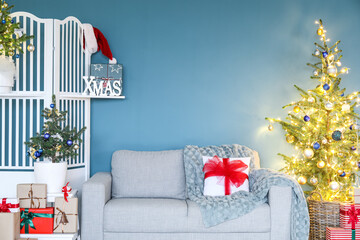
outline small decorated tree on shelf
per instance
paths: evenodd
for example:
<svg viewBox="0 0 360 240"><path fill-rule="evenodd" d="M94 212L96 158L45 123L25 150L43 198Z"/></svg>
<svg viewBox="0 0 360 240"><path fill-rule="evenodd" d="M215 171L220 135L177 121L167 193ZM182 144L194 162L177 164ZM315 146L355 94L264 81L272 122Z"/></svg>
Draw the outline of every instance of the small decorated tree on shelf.
<svg viewBox="0 0 360 240"><path fill-rule="evenodd" d="M339 41L328 47L328 40L321 20L319 19L317 33L320 37L321 44L315 42L316 50L312 55L319 61L313 64L307 63L314 69L312 78L318 82L316 87L307 91L295 86L300 93L301 99L283 107L292 108L285 120L265 118L270 121L269 130L273 129L272 122L280 123L285 132L286 141L294 146L298 153L290 157L279 153L285 160L285 166L282 170L295 177L300 184L306 184L311 187L313 191L319 192L326 201L348 201L352 196L351 192L358 168L359 163L358 142L359 138L357 121L360 117L353 109L359 105L359 92L345 94L345 89L340 88L341 79L340 75L348 73L349 68L341 67L341 51L338 47Z"/></svg>
<svg viewBox="0 0 360 240"><path fill-rule="evenodd" d="M81 136L87 127L84 127L78 131L76 128L71 129L67 126L62 127L62 125L65 125L67 111L59 111L56 107L56 99L54 94L52 98L52 103L49 108L45 108L42 112L42 116L44 117L46 121L43 126L41 133L37 133L37 135L31 138L29 142L24 142L29 148L28 154L34 159L42 157L50 159L54 163L59 162L78 155L77 150L79 149L79 145L82 141Z"/></svg>
<svg viewBox="0 0 360 240"><path fill-rule="evenodd" d="M16 57L19 57L19 53L23 53L23 50L21 46L23 42L33 38L33 36L28 36L21 31L20 27L20 23L16 22L11 18L10 13L11 9L15 6L11 5L10 7L5 1L6 0L1 0L0 33L0 55L12 57L16 52ZM34 46L30 44L27 48L30 52L34 50Z"/></svg>

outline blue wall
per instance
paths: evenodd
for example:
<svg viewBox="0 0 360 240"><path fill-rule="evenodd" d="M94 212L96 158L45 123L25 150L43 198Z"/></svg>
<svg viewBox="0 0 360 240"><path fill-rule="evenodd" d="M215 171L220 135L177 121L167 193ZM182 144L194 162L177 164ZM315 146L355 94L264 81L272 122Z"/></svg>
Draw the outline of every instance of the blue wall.
<svg viewBox="0 0 360 240"><path fill-rule="evenodd" d="M282 164L276 153L292 151L285 142L282 130L278 127L269 134L264 116L284 116L283 105L299 98L292 84L311 89L317 83L309 78L312 70L306 66L306 62L312 61L313 43L316 39L314 19L323 18L330 39L341 40L344 53L343 64L352 69L342 84L352 91L360 89L360 0L341 1L283 0L274 1L202 0L112 0L105 1L85 0L72 0L54 1L44 0L18 1L8 0L16 5L15 10L27 11L44 18L63 18L72 15L99 28L107 37L114 55L124 66L124 94L127 100L92 100L91 161L91 173L110 170L111 153L117 149L158 150L182 148L187 144L201 145L239 143L260 151L263 166L278 169ZM105 58L99 53L93 56L93 63L106 62Z"/></svg>

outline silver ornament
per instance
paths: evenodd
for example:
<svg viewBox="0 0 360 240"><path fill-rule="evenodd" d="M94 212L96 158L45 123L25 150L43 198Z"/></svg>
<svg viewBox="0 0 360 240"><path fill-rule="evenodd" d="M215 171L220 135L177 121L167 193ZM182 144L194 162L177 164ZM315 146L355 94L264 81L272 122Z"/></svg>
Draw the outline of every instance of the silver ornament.
<svg viewBox="0 0 360 240"><path fill-rule="evenodd" d="M314 76L318 76L319 74L317 70L314 70L313 73Z"/></svg>
<svg viewBox="0 0 360 240"><path fill-rule="evenodd" d="M329 102L326 102L325 105L325 109L328 110L332 110L334 107L333 103Z"/></svg>
<svg viewBox="0 0 360 240"><path fill-rule="evenodd" d="M318 179L316 177L312 177L310 180L310 182L313 186L314 185L318 184Z"/></svg>
<svg viewBox="0 0 360 240"><path fill-rule="evenodd" d="M340 188L340 184L338 182L334 181L330 182L329 186L331 190L336 191L338 191Z"/></svg>
<svg viewBox="0 0 360 240"><path fill-rule="evenodd" d="M350 105L346 103L347 104L343 104L342 107L342 111L345 112L350 112L351 106Z"/></svg>
<svg viewBox="0 0 360 240"><path fill-rule="evenodd" d="M320 55L320 53L319 49L316 49L314 53L316 56Z"/></svg>
<svg viewBox="0 0 360 240"><path fill-rule="evenodd" d="M337 69L335 66L331 65L329 65L327 69L328 74L332 77L336 77Z"/></svg>
<svg viewBox="0 0 360 240"><path fill-rule="evenodd" d="M303 153L306 158L311 159L314 155L314 151L310 148L306 148Z"/></svg>
<svg viewBox="0 0 360 240"><path fill-rule="evenodd" d="M315 100L313 97L309 97L308 100L308 102L312 103L316 101Z"/></svg>

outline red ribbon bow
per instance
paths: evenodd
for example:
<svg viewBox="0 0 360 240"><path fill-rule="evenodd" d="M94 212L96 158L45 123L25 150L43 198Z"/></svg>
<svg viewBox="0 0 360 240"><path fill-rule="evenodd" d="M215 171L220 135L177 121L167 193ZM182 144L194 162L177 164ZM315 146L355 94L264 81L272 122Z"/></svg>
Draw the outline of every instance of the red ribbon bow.
<svg viewBox="0 0 360 240"><path fill-rule="evenodd" d="M225 195L231 195L231 185L232 185L238 188L244 183L247 178L248 180L248 175L242 172L249 167L243 161L239 160L234 160L232 161L228 158L224 158L221 160L218 156L214 156L213 158L208 160L205 164L203 168L203 172L205 172L205 179L209 177L214 177L214 176L218 178L220 183L224 178L225 191Z"/></svg>
<svg viewBox="0 0 360 240"><path fill-rule="evenodd" d="M355 206L353 205L351 205L351 209L350 209L347 211L341 211L341 215L342 214L346 216L349 216L349 222L348 220L349 225L351 223L352 230L353 229L355 229L355 225L359 222L358 215L360 215L360 209L355 209Z"/></svg>
<svg viewBox="0 0 360 240"><path fill-rule="evenodd" d="M8 198L2 198L2 203L0 205L0 212L11 212L10 209L11 208L19 208L19 204L16 204L6 203L6 199Z"/></svg>
<svg viewBox="0 0 360 240"><path fill-rule="evenodd" d="M62 189L63 194L64 192L64 198L67 203L68 201L67 197L69 196L69 192L73 191L72 190L72 188L70 187L68 187L69 181Z"/></svg>

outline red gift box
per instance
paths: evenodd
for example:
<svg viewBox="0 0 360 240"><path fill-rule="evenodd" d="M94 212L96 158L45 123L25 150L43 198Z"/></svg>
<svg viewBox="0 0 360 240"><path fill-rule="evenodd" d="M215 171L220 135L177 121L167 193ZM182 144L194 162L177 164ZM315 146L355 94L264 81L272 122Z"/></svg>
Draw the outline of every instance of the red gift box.
<svg viewBox="0 0 360 240"><path fill-rule="evenodd" d="M354 230L345 229L341 228L327 227L326 230L326 240L360 240L360 230ZM355 236L353 239L353 231L355 232Z"/></svg>
<svg viewBox="0 0 360 240"><path fill-rule="evenodd" d="M52 208L33 209L35 208L21 208L20 217L21 218L20 223L20 233L39 234L49 234L53 233L54 209L54 208L50 207Z"/></svg>
<svg viewBox="0 0 360 240"><path fill-rule="evenodd" d="M346 229L360 229L360 204L350 204L342 203L340 206L340 227Z"/></svg>

